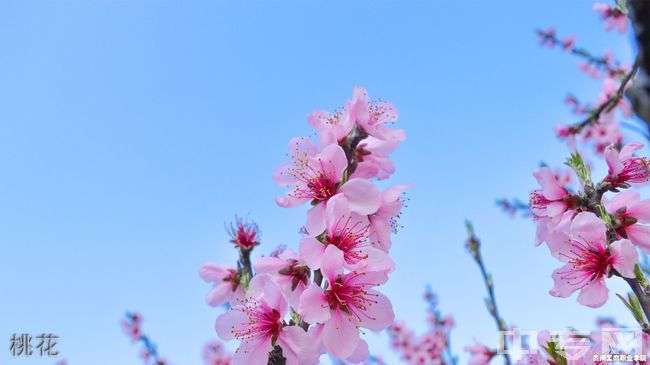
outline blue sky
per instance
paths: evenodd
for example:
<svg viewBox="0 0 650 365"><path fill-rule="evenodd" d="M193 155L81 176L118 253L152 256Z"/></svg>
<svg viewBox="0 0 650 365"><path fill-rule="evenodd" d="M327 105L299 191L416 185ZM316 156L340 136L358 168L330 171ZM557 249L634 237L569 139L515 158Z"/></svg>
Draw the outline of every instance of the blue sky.
<svg viewBox="0 0 650 365"><path fill-rule="evenodd" d="M272 199L283 191L272 183L271 170L284 160L289 138L311 133L304 116L315 108L333 109L343 104L355 85L365 85L372 96L393 101L400 110L399 126L410 136L393 157L398 170L389 183L415 182L392 253L398 268L383 291L391 297L398 317L419 331L425 330L425 306L420 297L428 282L439 295L443 313L453 312L457 323L452 339L457 354L474 338L494 344L497 335L483 304L484 289L477 268L464 250L464 218L471 218L484 244L485 260L494 277L499 304L506 320L527 329L592 328L596 315L614 315L627 324L631 319L614 297L601 309L582 308L574 300L549 297L551 271L558 265L543 248L533 247L534 226L528 221L508 219L493 205L496 197L525 197L534 184L531 171L542 160L558 166L568 151L552 137L552 125L575 120L561 101L569 91L586 100L597 95L599 85L576 71L577 60L557 50L540 49L533 31L537 27L556 26L561 34L577 33L579 44L599 53L612 49L624 60L631 59L630 37L605 33L589 1L443 1L213 1L123 0L53 1L11 0L0 2L0 282L0 342L15 333L58 333L60 353L72 364L139 364L137 350L120 331L119 321L125 310L139 310L145 317L144 330L156 340L162 353L175 364L199 364L202 343L215 337L214 320L220 311L203 304L209 287L197 277L197 269L204 261L235 262L222 225L236 214L250 214L263 230L262 254L281 244L296 248L305 208L289 210L277 207ZM1 350L0 364L52 364L52 359L12 359L7 350ZM368 335L375 354L388 355L386 336ZM626 291L623 285L611 285L612 291Z"/></svg>

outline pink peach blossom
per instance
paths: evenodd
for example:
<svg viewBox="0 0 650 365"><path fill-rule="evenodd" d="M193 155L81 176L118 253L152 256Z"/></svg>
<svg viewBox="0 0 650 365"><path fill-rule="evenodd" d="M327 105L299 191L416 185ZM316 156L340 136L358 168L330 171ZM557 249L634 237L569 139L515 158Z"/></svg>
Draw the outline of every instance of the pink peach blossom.
<svg viewBox="0 0 650 365"><path fill-rule="evenodd" d="M628 239L633 243L646 251L650 251L650 226L638 223L650 223L650 200L641 200L638 192L632 190L628 190L614 196L611 201L603 196L603 203L608 213L612 216L613 224L618 238L623 238Z"/></svg>
<svg viewBox="0 0 650 365"><path fill-rule="evenodd" d="M397 121L398 116L398 112L396 108L392 103L386 102L378 102L376 103L371 101L365 88L359 87L355 87L352 99L346 103L346 109L349 111L351 120L369 135L382 140L396 140L401 141L406 138L404 131L386 128L385 124Z"/></svg>
<svg viewBox="0 0 650 365"><path fill-rule="evenodd" d="M632 184L645 183L650 179L650 163L646 158L640 157L634 157L633 153L644 146L640 143L632 142L624 146L619 153L614 145L610 145L606 148L604 153L608 168L608 175L603 181L610 183L614 188L621 187L628 187Z"/></svg>
<svg viewBox="0 0 650 365"><path fill-rule="evenodd" d="M239 278L237 270L233 267L207 262L200 267L199 272L200 277L206 282L214 283L214 287L208 294L206 298L206 303L211 306L215 307L229 302L233 303L238 299L243 297L243 291L239 283Z"/></svg>
<svg viewBox="0 0 650 365"><path fill-rule="evenodd" d="M619 33L623 34L627 31L628 23L627 16L615 7L602 3L595 3L593 6L593 10L600 13L601 17L605 22L605 30L609 31L615 28L618 28Z"/></svg>
<svg viewBox="0 0 650 365"><path fill-rule="evenodd" d="M406 185L397 185L386 190L381 193L381 203L376 213L369 216L369 220L372 228L371 236L370 237L373 243L379 248L388 253L392 245L391 234L397 231L397 220L400 216L404 203L401 198L406 189L414 184L408 184Z"/></svg>
<svg viewBox="0 0 650 365"><path fill-rule="evenodd" d="M127 313L126 318L121 321L121 326L124 333L128 335L130 339L134 342L139 340L142 335L142 327L141 329L143 319L141 315L137 313Z"/></svg>
<svg viewBox="0 0 650 365"><path fill-rule="evenodd" d="M634 267L638 260L638 254L632 243L628 240L619 240L607 245L606 226L596 215L590 212L582 212L577 214L571 223L569 241L555 247L554 257L567 264L553 272L554 286L549 293L554 296L566 298L579 289L578 303L591 307L600 307L608 300L608 290L605 284L605 279L613 268L617 270L623 277L634 278Z"/></svg>
<svg viewBox="0 0 650 365"><path fill-rule="evenodd" d="M342 194L348 201L352 210L361 214L371 214L376 211L380 203L380 197L377 188L371 183L364 179L353 178L342 184L343 175L348 163L343 149L337 145L327 145L320 153L308 138L293 138L289 144L292 157L292 162L284 164L277 168L273 175L276 182L282 186L294 185L294 187L286 196L276 198L276 202L283 207L294 207L311 200L313 207L308 211L306 229L310 234L319 235L325 228L325 213L327 205L327 201L335 195Z"/></svg>
<svg viewBox="0 0 650 365"><path fill-rule="evenodd" d="M322 259L322 265L321 269L329 284L325 290L313 284L301 295L298 311L304 320L310 323L322 323L322 343L329 353L340 359L346 359L353 355L360 343L359 328L365 328L375 331L379 331L388 327L393 322L394 316L392 306L388 298L372 288L386 282L388 275L384 272L359 271L343 273L344 253L332 245L328 245Z"/></svg>
<svg viewBox="0 0 650 365"><path fill-rule="evenodd" d="M303 238L300 244L300 252L311 269L321 269L323 257L327 247L331 246L342 253L344 258L343 267L352 270L358 270L364 268L371 271L392 271L394 264L388 255L383 251L374 247L369 239L370 223L367 216L360 215L351 211L349 204L343 196L336 196L330 200L326 214L326 231L318 237L311 236Z"/></svg>
<svg viewBox="0 0 650 365"><path fill-rule="evenodd" d="M297 326L289 326L284 322L284 318L290 308L280 289L269 281L264 281L263 286L259 292L253 295L249 293L245 299L217 318L215 327L218 335L224 340L230 340L235 339L240 341L239 346L233 357L233 365L267 365L269 354L276 345L280 346L287 365L310 365L318 363L317 355L310 341L306 331Z"/></svg>
<svg viewBox="0 0 650 365"><path fill-rule="evenodd" d="M320 146L326 146L332 144L336 144L347 136L352 130L354 126L354 122L351 120L349 111L345 109L331 113L321 110L316 110L308 115L308 122L318 133L318 138Z"/></svg>
<svg viewBox="0 0 650 365"><path fill-rule="evenodd" d="M356 169L351 176L353 178L362 178L367 179L376 178L380 180L388 178L395 172L395 168L392 162L387 156L398 147L401 141L396 139L390 140L383 140L370 136L359 142L356 151L356 155L358 163Z"/></svg>
<svg viewBox="0 0 650 365"><path fill-rule="evenodd" d="M475 341L475 344L471 345L465 346L464 350L470 353L470 358L467 365L484 365L488 364L491 359L496 355L496 352L488 348L488 347L477 341Z"/></svg>
<svg viewBox="0 0 650 365"><path fill-rule="evenodd" d="M292 306L297 306L299 298L309 283L310 271L303 259L299 254L291 250L285 250L276 256L263 257L256 260L253 264L256 274L269 274L284 293L290 293L289 297L289 301Z"/></svg>
<svg viewBox="0 0 650 365"><path fill-rule="evenodd" d="M530 195L530 204L532 213L536 219L547 218L552 222L557 222L563 214L565 212L571 208L571 196L566 189L561 186L552 171L548 167L544 167L539 170L534 172L534 175L542 189L532 191Z"/></svg>

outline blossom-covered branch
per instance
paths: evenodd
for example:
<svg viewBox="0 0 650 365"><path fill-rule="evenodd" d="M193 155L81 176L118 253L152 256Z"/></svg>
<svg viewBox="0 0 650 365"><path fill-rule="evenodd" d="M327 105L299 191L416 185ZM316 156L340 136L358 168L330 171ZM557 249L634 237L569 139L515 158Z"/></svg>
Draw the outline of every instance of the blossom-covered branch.
<svg viewBox="0 0 650 365"><path fill-rule="evenodd" d="M131 312L127 312L124 319L121 321L121 325L124 332L134 343L138 342L141 343L140 357L143 361L145 365L168 365L169 363L164 358L159 355L156 344L145 334L143 333L142 328L143 317L139 313Z"/></svg>
<svg viewBox="0 0 650 365"><path fill-rule="evenodd" d="M217 318L216 331L223 340L239 340L239 347L233 356L233 364L270 364L305 365L316 364L320 356L326 353L336 359L350 363L359 363L371 359L367 343L360 336L361 327L378 332L393 323L394 313L389 299L375 289L386 282L394 268L394 263L388 254L391 246L391 233L395 233L403 202L401 196L410 185L395 186L382 192L371 182L388 178L396 170L388 156L405 138L405 132L386 127L397 119L397 110L391 103L371 100L364 88L355 88L352 97L343 108L331 113L319 110L308 115L308 122L317 132L317 145L308 137L295 137L289 143L290 161L281 165L272 174L277 184L291 188L284 197L275 198L280 207L290 208L311 202L297 252L283 248L255 261L251 261L251 252L259 243L259 229L255 223L238 219L227 228L240 257L237 268L207 262L198 270L204 281L215 283L207 298L208 305L216 307L227 303L231 309Z"/></svg>
<svg viewBox="0 0 650 365"><path fill-rule="evenodd" d="M454 318L450 315L443 316L439 311L437 297L433 292L430 287L427 287L424 298L428 305L427 312L427 322L430 328L425 334L418 336L402 322L395 322L388 330L391 339L390 344L391 348L395 350L403 361L410 365L432 365L436 364L455 365L457 362L457 357L452 353L450 337L451 330L454 326Z"/></svg>

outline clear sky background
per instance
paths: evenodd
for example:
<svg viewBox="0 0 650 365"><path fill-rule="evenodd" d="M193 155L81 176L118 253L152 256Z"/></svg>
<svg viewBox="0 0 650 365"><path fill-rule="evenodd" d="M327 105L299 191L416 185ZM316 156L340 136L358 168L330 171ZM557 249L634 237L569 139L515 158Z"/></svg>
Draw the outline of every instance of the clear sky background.
<svg viewBox="0 0 650 365"><path fill-rule="evenodd" d="M389 183L415 183L391 252L398 267L383 290L392 300L397 317L419 331L426 329L422 291L429 282L439 295L442 309L457 319L452 341L456 354L474 338L493 345L496 341L495 327L482 302L485 292L479 273L464 247L464 218L472 219L484 244L485 260L494 277L499 304L507 322L529 329L562 329L566 324L589 331L597 315L614 315L627 324L632 319L613 295L604 307L593 310L546 294L552 285L551 271L559 265L543 247L533 247L534 227L530 221L508 218L493 204L496 197L525 197L535 185L531 172L541 160L559 166L568 150L553 137L552 125L575 120L562 101L568 91L587 101L595 97L600 85L577 71L577 60L559 51L539 48L534 28L555 25L561 34L577 33L577 42L599 54L611 48L624 60L631 59L630 37L604 32L589 0L432 1L331 1L5 0L0 6L0 364L53 364L52 359L11 359L8 349L11 333L53 333L60 336L58 349L70 364L139 364L138 351L121 332L118 322L126 310L139 310L145 317L144 329L158 344L161 352L176 365L200 364L202 344L215 337L214 320L221 311L203 303L210 286L200 281L196 270L205 261L234 262L236 257L222 226L236 214L250 214L264 231L259 253L267 253L280 243L296 248L306 207L290 210L277 207L272 199L283 191L272 183L271 170L285 159L287 141L292 137L311 133L304 116L316 108L332 109L342 105L356 84L366 86L372 96L394 101L400 111L399 125L410 137L393 156L398 170ZM397 364L387 348L387 336L369 335L372 351ZM624 285L611 285L612 291L625 292Z"/></svg>

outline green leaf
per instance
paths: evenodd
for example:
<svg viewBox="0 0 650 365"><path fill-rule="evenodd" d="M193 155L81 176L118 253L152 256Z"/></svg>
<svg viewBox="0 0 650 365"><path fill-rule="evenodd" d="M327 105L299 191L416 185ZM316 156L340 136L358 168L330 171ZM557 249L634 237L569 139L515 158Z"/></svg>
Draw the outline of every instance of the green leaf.
<svg viewBox="0 0 650 365"><path fill-rule="evenodd" d="M627 7L626 2L625 0L617 0L616 2L615 9L619 11L625 15L626 16L630 15L629 14L629 11Z"/></svg>
<svg viewBox="0 0 650 365"><path fill-rule="evenodd" d="M548 346L544 348L551 358L555 360L558 365L567 365L567 361L566 359L564 350L560 346L557 341L557 337L553 337L548 343Z"/></svg>
<svg viewBox="0 0 650 365"><path fill-rule="evenodd" d="M599 204L598 206L600 213L600 217L607 226L612 226L612 221L610 216L607 212L605 208L602 204Z"/></svg>
<svg viewBox="0 0 650 365"><path fill-rule="evenodd" d="M576 152L569 157L565 163L567 165L573 169L578 177L580 181L583 186L586 184L591 183L591 173L589 169L584 162L580 154Z"/></svg>
<svg viewBox="0 0 650 365"><path fill-rule="evenodd" d="M635 275L636 279L640 281L644 286L647 285L647 279L644 274L639 264L636 264L634 270Z"/></svg>
<svg viewBox="0 0 650 365"><path fill-rule="evenodd" d="M633 316L638 323L643 326L645 323L644 315L638 299L635 295L629 292L627 301L621 294L616 293L617 297L619 297L624 304L630 311Z"/></svg>

